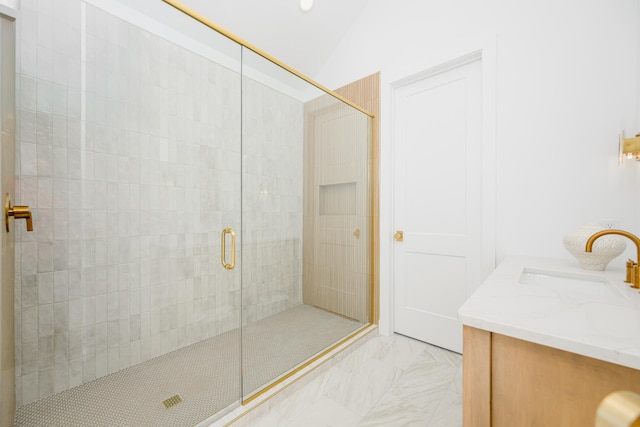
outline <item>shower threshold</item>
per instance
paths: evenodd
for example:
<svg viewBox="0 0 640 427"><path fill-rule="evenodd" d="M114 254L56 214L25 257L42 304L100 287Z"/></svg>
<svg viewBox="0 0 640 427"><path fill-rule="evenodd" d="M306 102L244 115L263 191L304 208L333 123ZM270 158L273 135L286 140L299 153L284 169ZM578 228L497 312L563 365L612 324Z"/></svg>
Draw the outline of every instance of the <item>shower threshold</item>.
<svg viewBox="0 0 640 427"><path fill-rule="evenodd" d="M253 323L240 330L236 329L130 367L62 392L22 406L16 411L15 426L114 426L156 426L160 425L192 426L221 417L239 405L240 397L262 388L275 378L357 330L363 324L310 306L301 305ZM237 354L243 340L243 359L242 365ZM244 373L244 394L239 381L241 369Z"/></svg>

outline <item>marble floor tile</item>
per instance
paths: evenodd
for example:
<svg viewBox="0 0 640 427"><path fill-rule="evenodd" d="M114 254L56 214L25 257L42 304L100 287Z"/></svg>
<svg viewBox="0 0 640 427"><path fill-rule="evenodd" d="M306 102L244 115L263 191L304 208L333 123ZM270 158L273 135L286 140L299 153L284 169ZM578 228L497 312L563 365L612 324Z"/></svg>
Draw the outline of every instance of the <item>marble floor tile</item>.
<svg viewBox="0 0 640 427"><path fill-rule="evenodd" d="M346 427L358 425L361 418L356 414L350 411L341 405L330 399L325 397L309 405L305 408L294 418L290 421L290 426L321 427Z"/></svg>
<svg viewBox="0 0 640 427"><path fill-rule="evenodd" d="M363 415L367 413L392 386L396 379L401 375L402 371L375 359L369 359L364 361L358 370L352 373L345 373L338 384L337 388L326 390L326 395L350 410L358 414Z"/></svg>
<svg viewBox="0 0 640 427"><path fill-rule="evenodd" d="M462 427L462 395L453 389L453 384L452 388L446 392L439 406L429 421L429 427Z"/></svg>
<svg viewBox="0 0 640 427"><path fill-rule="evenodd" d="M418 406L401 398L394 396L390 394L386 394L372 410L364 416L362 420L357 426L359 427L388 426L392 427L420 425L425 426L427 422L432 416L439 403L439 400L433 405Z"/></svg>
<svg viewBox="0 0 640 427"><path fill-rule="evenodd" d="M281 427L287 427L291 426L289 420L284 417L276 411L268 411L268 413L251 424L252 427L272 427L276 426Z"/></svg>
<svg viewBox="0 0 640 427"><path fill-rule="evenodd" d="M403 370L408 368L419 355L425 351L425 349L429 347L428 344L400 335L393 335L390 339L389 346L381 361Z"/></svg>
<svg viewBox="0 0 640 427"><path fill-rule="evenodd" d="M456 374L453 380L452 386L455 391L456 392L461 395L462 395L462 390L463 378L462 374L463 374L462 366L461 366L456 373Z"/></svg>
<svg viewBox="0 0 640 427"><path fill-rule="evenodd" d="M268 414L249 424L250 427L336 426L357 427L388 426L392 427L411 426L457 427L462 425L462 356L458 354L399 335L388 337L375 337L307 385L272 408Z"/></svg>
<svg viewBox="0 0 640 427"><path fill-rule="evenodd" d="M323 393L327 382L327 377L331 375L328 371L322 375L315 379L272 408L272 411L278 412L279 414L288 419L294 419L306 408L312 405L323 397Z"/></svg>

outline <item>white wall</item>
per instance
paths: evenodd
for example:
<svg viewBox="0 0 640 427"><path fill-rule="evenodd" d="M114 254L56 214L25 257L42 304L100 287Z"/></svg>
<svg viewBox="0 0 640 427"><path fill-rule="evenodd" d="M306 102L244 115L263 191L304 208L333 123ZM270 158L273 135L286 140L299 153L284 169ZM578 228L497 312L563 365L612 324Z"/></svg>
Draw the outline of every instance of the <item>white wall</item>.
<svg viewBox="0 0 640 427"><path fill-rule="evenodd" d="M480 48L488 52L495 70L495 86L496 116L496 262L512 254L571 258L562 245L562 238L579 225L590 220L617 219L621 228L640 234L638 204L634 202L640 164L629 162L619 167L617 161L618 134L624 130L628 136L640 131L637 112L638 6L635 0L554 1L494 0L488 1L406 0L398 1L372 0L316 78L328 87L337 87L380 69L382 105L381 130L382 139L381 246L381 324L383 331L387 324L390 277L389 267L393 225L390 206L390 151L392 143L390 129L390 85L395 81ZM629 241L628 254L635 258L635 250Z"/></svg>

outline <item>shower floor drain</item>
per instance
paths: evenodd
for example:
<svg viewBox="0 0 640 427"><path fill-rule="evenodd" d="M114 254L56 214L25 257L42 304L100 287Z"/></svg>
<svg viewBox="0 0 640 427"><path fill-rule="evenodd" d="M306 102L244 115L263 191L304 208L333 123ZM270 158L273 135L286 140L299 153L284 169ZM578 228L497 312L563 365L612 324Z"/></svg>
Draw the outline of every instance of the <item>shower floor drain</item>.
<svg viewBox="0 0 640 427"><path fill-rule="evenodd" d="M167 399L162 402L166 409L168 409L182 402L183 400L179 394L177 394Z"/></svg>

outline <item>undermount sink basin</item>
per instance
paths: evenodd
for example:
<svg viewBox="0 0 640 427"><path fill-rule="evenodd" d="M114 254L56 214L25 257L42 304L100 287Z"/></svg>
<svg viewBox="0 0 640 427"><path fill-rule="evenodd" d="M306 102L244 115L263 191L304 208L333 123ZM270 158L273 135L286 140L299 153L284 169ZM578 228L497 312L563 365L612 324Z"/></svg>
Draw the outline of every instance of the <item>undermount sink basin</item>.
<svg viewBox="0 0 640 427"><path fill-rule="evenodd" d="M617 289L606 277L586 274L569 273L525 268L519 279L519 283L534 286L541 287L561 293L570 295L577 294L595 296L613 296L620 297L624 294Z"/></svg>

